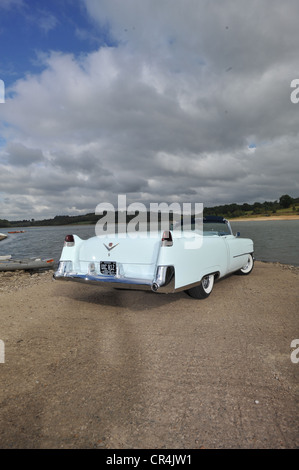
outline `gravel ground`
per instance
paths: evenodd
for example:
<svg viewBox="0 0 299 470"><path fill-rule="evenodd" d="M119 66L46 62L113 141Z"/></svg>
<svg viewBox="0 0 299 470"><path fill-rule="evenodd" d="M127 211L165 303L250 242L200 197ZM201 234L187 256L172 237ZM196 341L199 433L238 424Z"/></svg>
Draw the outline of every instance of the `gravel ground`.
<svg viewBox="0 0 299 470"><path fill-rule="evenodd" d="M101 287L52 281L52 272L35 273L0 273L0 338L5 360L0 363L1 384L0 399L0 448L33 448L166 449L239 448L299 448L298 420L299 364L291 361L291 342L299 337L299 268L277 264L257 262L251 276L231 276L216 283L210 298L196 301L183 293L165 295L148 292L116 290Z"/></svg>

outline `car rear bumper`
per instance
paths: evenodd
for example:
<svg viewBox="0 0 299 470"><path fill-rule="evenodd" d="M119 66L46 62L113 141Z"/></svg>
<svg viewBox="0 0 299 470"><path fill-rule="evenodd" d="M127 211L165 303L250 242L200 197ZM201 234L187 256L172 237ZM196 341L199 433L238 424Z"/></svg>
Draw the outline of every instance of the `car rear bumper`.
<svg viewBox="0 0 299 470"><path fill-rule="evenodd" d="M160 293L173 293L175 290L175 274L173 266L158 266L155 280L146 279L121 277L119 276L109 276L93 274L85 274L66 271L68 262L60 262L58 269L53 276L54 279L60 281L71 281L94 285L103 285L118 288L140 290L151 290Z"/></svg>

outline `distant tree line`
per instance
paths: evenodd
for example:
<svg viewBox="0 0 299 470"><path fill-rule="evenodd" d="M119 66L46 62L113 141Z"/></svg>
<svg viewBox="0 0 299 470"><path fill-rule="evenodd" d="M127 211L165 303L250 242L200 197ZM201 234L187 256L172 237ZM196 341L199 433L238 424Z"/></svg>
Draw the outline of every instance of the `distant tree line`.
<svg viewBox="0 0 299 470"><path fill-rule="evenodd" d="M41 226L52 226L69 225L80 224L84 225L89 224L96 224L100 219L106 215L105 211L101 216L94 213L89 213L85 215L79 215L75 216L63 215L56 216L52 219L34 220L36 219L26 220L11 221L0 219L0 227L18 227ZM135 217L135 214L131 215L127 214L126 217L126 221L128 222ZM118 223L118 213L116 210L115 217L115 222Z"/></svg>
<svg viewBox="0 0 299 470"><path fill-rule="evenodd" d="M278 210L283 209L287 209L292 206L294 211L296 211L296 204L299 205L299 198L293 198L288 195L282 195L278 200L274 201L266 201L262 203L258 202L251 204L245 203L240 205L235 203L208 208L204 208L204 215L217 215L225 217L232 218L244 216L251 214L256 215L266 215L275 214Z"/></svg>
<svg viewBox="0 0 299 470"><path fill-rule="evenodd" d="M238 204L234 203L205 208L204 209L204 215L217 215L229 218L244 216L251 214L256 215L266 215L275 214L277 210L286 209L292 207L294 212L298 211L295 206L299 204L299 198L293 198L286 194L281 196L277 201L266 201L262 203L256 202L252 204L245 203L243 204ZM74 224L96 224L101 217L93 213L89 213L85 215L70 216L68 215L58 215L51 219L35 220L36 219L27 220L9 221L5 219L0 219L0 228L18 227L41 226L69 225ZM126 215L126 221L129 222L136 215ZM118 211L114 220L118 221ZM148 221L149 219L149 212L148 214Z"/></svg>

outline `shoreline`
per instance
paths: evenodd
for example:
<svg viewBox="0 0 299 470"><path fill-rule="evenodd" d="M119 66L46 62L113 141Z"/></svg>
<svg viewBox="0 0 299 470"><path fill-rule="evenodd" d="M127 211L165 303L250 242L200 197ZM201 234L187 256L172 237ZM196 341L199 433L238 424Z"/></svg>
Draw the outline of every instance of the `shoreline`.
<svg viewBox="0 0 299 470"><path fill-rule="evenodd" d="M295 220L299 220L299 214L297 215L284 215L276 216L278 215L261 216L235 217L226 219L231 222L256 221L267 221L282 220L286 221ZM23 228L30 229L37 228L52 227L83 226L92 225L96 226L96 223L69 223L71 224L53 225L52 224L46 225L23 226L4 227L0 227L1 230L5 229L3 230L14 228Z"/></svg>
<svg viewBox="0 0 299 470"><path fill-rule="evenodd" d="M251 217L242 217L227 219L231 222L235 222L256 221L267 221L282 220L286 221L295 220L299 220L299 215L295 215L289 216L285 215L287 216L271 216Z"/></svg>

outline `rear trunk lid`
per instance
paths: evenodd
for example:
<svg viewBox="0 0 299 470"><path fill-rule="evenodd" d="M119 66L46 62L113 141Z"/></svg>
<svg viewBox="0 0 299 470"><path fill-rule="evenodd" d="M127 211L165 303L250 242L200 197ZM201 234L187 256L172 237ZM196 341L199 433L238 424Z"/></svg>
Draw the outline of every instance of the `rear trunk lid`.
<svg viewBox="0 0 299 470"><path fill-rule="evenodd" d="M85 273L90 272L91 268L98 274L105 273L105 265L109 270L114 262L117 275L122 277L144 279L149 281L154 278L156 271L156 267L161 241L160 236L154 237L150 236L146 233L139 233L138 237L128 236L120 236L116 235L104 237L100 237L96 236L82 242L78 248L78 252L79 269L81 273Z"/></svg>
<svg viewBox="0 0 299 470"><path fill-rule="evenodd" d="M98 261L106 261L113 260L120 263L137 264L155 264L156 262L161 242L161 237L150 237L145 233L144 238L141 233L138 237L134 238L132 236L120 237L116 235L104 237L93 237L83 242L79 248L79 261L89 261L93 260Z"/></svg>

